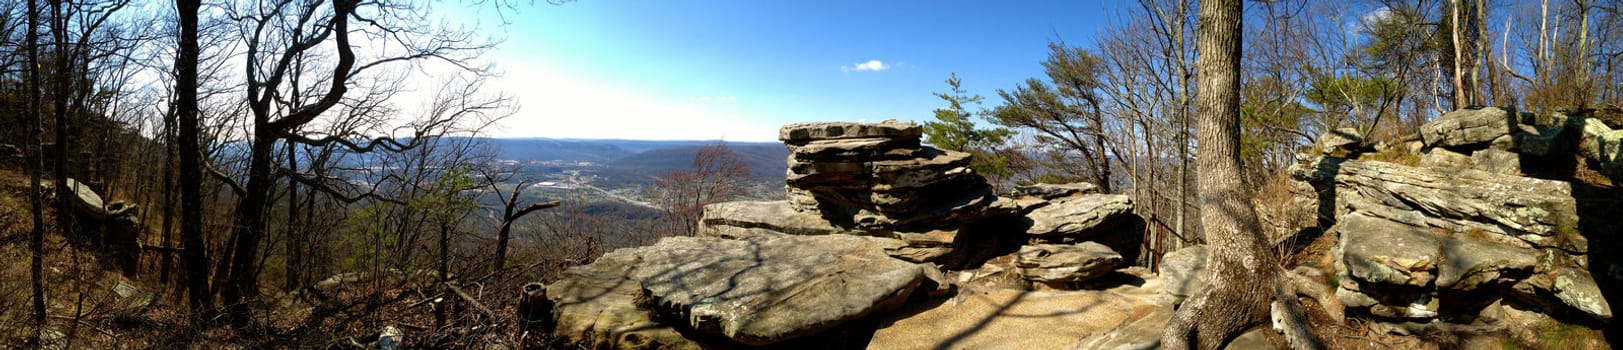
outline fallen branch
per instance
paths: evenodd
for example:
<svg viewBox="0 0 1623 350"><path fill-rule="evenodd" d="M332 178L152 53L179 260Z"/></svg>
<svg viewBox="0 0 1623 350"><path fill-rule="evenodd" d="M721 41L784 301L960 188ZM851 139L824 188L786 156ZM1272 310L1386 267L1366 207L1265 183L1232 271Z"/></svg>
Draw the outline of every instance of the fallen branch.
<svg viewBox="0 0 1623 350"><path fill-rule="evenodd" d="M456 295L471 305L477 310L484 314L488 318L495 319L495 313L476 299L451 283L443 283L443 285L453 292Z"/></svg>

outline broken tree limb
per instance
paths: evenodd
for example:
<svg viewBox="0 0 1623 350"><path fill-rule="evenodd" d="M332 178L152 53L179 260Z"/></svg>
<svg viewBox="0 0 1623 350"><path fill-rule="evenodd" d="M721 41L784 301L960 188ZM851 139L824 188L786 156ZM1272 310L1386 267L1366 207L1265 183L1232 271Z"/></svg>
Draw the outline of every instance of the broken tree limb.
<svg viewBox="0 0 1623 350"><path fill-rule="evenodd" d="M476 299L462 290L462 289L450 283L444 283L443 285L453 292L453 294L459 297L468 303L487 317L492 319L495 318L495 313Z"/></svg>

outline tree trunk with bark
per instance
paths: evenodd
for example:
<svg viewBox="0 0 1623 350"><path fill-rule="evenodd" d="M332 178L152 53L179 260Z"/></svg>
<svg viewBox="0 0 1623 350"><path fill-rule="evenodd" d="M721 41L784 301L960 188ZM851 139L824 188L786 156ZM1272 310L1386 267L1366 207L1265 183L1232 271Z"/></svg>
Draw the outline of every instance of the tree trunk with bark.
<svg viewBox="0 0 1623 350"><path fill-rule="evenodd" d="M1197 124L1199 145L1197 161L1198 173L1202 175L1198 185L1198 198L1203 229L1210 251L1206 276L1208 286L1191 297L1173 316L1161 341L1166 349L1218 349L1245 331L1269 320L1271 306L1283 319L1292 348L1318 348L1311 334L1301 335L1306 329L1300 306L1292 293L1287 293L1280 279L1280 269L1262 234L1260 223L1242 182L1239 142L1241 31L1242 6L1240 0L1202 0L1200 8L1197 68L1199 78L1196 107L1201 116Z"/></svg>
<svg viewBox="0 0 1623 350"><path fill-rule="evenodd" d="M182 258L186 276L190 306L194 317L200 318L213 309L212 294L209 288L208 262L202 229L202 206L201 183L203 170L201 164L198 96L198 17L200 0L175 0L180 26L180 33L176 64L176 108L179 127L178 138L180 157L179 181L180 187L181 218Z"/></svg>
<svg viewBox="0 0 1623 350"><path fill-rule="evenodd" d="M31 261L32 306L34 329L34 344L42 346L47 314L43 282L44 228L44 207L42 189L40 184L44 167L44 153L42 149L43 119L41 104L38 56L38 5L36 0L28 0L27 5L27 66L28 112L31 119L28 146L33 152L29 162L31 212L33 221L33 226L30 239Z"/></svg>

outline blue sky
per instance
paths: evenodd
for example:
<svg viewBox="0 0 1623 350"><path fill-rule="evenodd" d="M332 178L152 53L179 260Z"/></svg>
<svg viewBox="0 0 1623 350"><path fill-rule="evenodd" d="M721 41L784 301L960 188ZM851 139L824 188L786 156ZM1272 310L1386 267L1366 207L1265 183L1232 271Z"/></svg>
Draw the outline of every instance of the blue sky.
<svg viewBox="0 0 1623 350"><path fill-rule="evenodd" d="M650 139L724 139L732 141L775 141L777 128L786 123L833 120L876 121L887 119L926 121L942 102L930 93L944 91L949 73L957 72L970 92L988 96L986 108L995 103L995 89L1008 89L1027 78L1039 76L1048 41L1059 38L1073 45L1090 46L1096 31L1109 21L1106 15L1125 6L1091 1L815 1L723 0L719 1L581 0L555 7L541 3L507 14L506 41L487 57L504 74L491 85L515 97L522 108L494 130L494 136Z"/></svg>

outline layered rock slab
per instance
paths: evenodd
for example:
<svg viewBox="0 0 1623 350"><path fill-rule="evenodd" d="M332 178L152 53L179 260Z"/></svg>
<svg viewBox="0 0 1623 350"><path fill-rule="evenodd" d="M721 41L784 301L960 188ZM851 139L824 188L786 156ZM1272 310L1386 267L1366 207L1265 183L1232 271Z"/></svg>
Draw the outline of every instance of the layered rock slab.
<svg viewBox="0 0 1623 350"><path fill-rule="evenodd" d="M1034 282L1049 283L1072 283L1086 281L1107 274L1124 265L1124 261L1119 253L1104 245L1092 241L1079 244L1069 245L1043 244L1023 246L1016 254L1015 265L1025 278Z"/></svg>
<svg viewBox="0 0 1623 350"><path fill-rule="evenodd" d="M766 345L826 331L848 321L897 307L918 287L925 276L920 266L891 258L879 246L895 243L883 238L840 235L808 237L785 235L753 235L739 239L700 237L672 237L650 246L615 250L590 264L566 270L562 279L547 290L557 303L559 333L577 342L618 347L632 338L671 347L698 346L671 328L648 316L650 309L687 328L750 345ZM648 307L638 308L637 299L646 299Z"/></svg>
<svg viewBox="0 0 1623 350"><path fill-rule="evenodd" d="M918 230L892 230L848 228L836 226L818 214L797 211L789 201L740 201L713 204L706 206L699 227L699 236L727 238L742 238L754 235L786 234L793 235L826 235L837 234L891 238L892 240L874 241L875 245L893 257L911 262L922 263L934 263L946 266L957 266L974 251L988 249L992 238L983 232L975 232L976 226Z"/></svg>
<svg viewBox="0 0 1623 350"><path fill-rule="evenodd" d="M1318 196L1333 196L1337 217L1356 211L1367 215L1419 227L1433 227L1452 232L1482 231L1491 234L1485 237L1498 242L1524 247L1550 247L1581 253L1587 250L1587 240L1573 232L1578 218L1570 184L1560 181L1536 179L1474 170L1445 170L1413 167L1381 162L1351 160L1320 156L1292 167L1293 174L1299 179L1325 184L1334 183L1334 190Z"/></svg>
<svg viewBox="0 0 1623 350"><path fill-rule="evenodd" d="M1420 129L1421 138L1429 147L1444 147L1463 146L1490 142L1497 138L1511 133L1515 124L1512 112L1495 107L1485 107L1478 109L1462 109L1446 113L1437 119L1424 125Z"/></svg>
<svg viewBox="0 0 1623 350"><path fill-rule="evenodd" d="M818 214L839 226L866 229L923 229L952 226L973 221L996 199L986 181L969 168L971 157L968 153L942 150L920 145L922 128L914 124L887 121L874 124L835 122L792 124L780 129L780 138L792 152L787 160L786 189L791 207L798 211Z"/></svg>
<svg viewBox="0 0 1623 350"><path fill-rule="evenodd" d="M1085 238L1090 234L1107 228L1117 220L1130 216L1134 206L1128 195L1083 195L1056 199L1029 212L1026 216L1031 222L1031 226L1027 229L1027 234L1035 239L1046 241L1073 241Z"/></svg>

